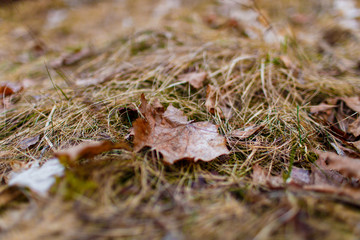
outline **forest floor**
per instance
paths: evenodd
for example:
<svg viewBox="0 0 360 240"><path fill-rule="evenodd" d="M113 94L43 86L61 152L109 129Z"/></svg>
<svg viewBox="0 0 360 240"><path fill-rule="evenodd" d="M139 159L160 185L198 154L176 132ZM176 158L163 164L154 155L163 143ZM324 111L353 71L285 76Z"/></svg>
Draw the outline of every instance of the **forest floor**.
<svg viewBox="0 0 360 240"><path fill-rule="evenodd" d="M0 239L156 239L171 240L196 239L358 239L360 235L360 113L360 13L356 1L344 0L301 1L231 0L221 1L191 0L132 0L78 1L56 0L8 1L0 4Z"/></svg>

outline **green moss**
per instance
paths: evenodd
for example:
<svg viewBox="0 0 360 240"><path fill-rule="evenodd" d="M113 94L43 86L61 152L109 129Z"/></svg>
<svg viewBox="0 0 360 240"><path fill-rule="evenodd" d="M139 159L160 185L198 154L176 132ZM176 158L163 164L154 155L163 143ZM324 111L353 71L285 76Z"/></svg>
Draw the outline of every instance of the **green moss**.
<svg viewBox="0 0 360 240"><path fill-rule="evenodd" d="M96 191L98 187L97 183L90 179L89 178L86 174L79 174L79 172L66 171L66 172L65 176L63 180L65 184L65 188L64 191L63 196L65 200L74 200L78 198L76 197L83 196L89 196L93 195Z"/></svg>

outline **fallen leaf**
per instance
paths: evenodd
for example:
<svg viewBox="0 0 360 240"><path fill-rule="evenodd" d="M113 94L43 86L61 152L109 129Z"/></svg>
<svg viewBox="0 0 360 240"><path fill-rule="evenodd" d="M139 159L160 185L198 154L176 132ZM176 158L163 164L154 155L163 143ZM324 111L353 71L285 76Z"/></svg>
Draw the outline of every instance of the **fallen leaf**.
<svg viewBox="0 0 360 240"><path fill-rule="evenodd" d="M346 104L346 105L354 111L359 113L360 115L360 97L344 97L339 99L343 100Z"/></svg>
<svg viewBox="0 0 360 240"><path fill-rule="evenodd" d="M63 150L55 152L54 155L63 163L69 164L70 166L78 164L78 161L84 158L91 158L103 152L108 151L115 149L124 149L130 151L132 151L131 150L130 146L126 143L124 142L114 143L110 141L103 141L99 142L91 142L80 144L80 145Z"/></svg>
<svg viewBox="0 0 360 240"><path fill-rule="evenodd" d="M331 98L327 99L321 104L310 108L310 112L316 115L318 121L329 128L330 132L344 143L356 141L356 139L360 134L360 121L358 115L354 115L352 111L360 111L360 101L359 97L338 97L336 98Z"/></svg>
<svg viewBox="0 0 360 240"><path fill-rule="evenodd" d="M22 150L28 149L29 148L35 145L39 140L40 136L38 134L37 136L29 138L24 139L19 142L19 145Z"/></svg>
<svg viewBox="0 0 360 240"><path fill-rule="evenodd" d="M326 185L333 186L340 186L344 185L347 181L345 177L339 173L333 170L327 170L317 166L313 165L311 168L311 185L318 185L322 186Z"/></svg>
<svg viewBox="0 0 360 240"><path fill-rule="evenodd" d="M330 152L323 152L319 151L316 153L320 156L319 157L318 161L322 162L322 168L330 170L335 170L337 171L346 177L354 177L358 179L360 178L360 159L356 159L337 155L337 154Z"/></svg>
<svg viewBox="0 0 360 240"><path fill-rule="evenodd" d="M284 182L282 177L280 176L273 176L269 174L259 165L255 165L254 167L253 165L253 171L252 178L254 183L258 185L264 185L269 187L273 189L282 188L284 187Z"/></svg>
<svg viewBox="0 0 360 240"><path fill-rule="evenodd" d="M49 189L55 182L55 176L62 176L64 171L64 166L60 163L58 159L50 159L41 166L40 167L38 162L33 162L30 167L19 172L11 172L9 176L9 180L8 185L13 186L29 187L31 191L35 192L42 196L46 196Z"/></svg>
<svg viewBox="0 0 360 240"><path fill-rule="evenodd" d="M310 112L313 114L321 112L325 112L336 107L336 105L330 105L325 103L321 103L321 104L313 106L310 108Z"/></svg>
<svg viewBox="0 0 360 240"><path fill-rule="evenodd" d="M0 83L0 98L3 98L14 94L19 92L24 89L23 88L22 85L14 83L10 83L11 82L7 83Z"/></svg>
<svg viewBox="0 0 360 240"><path fill-rule="evenodd" d="M349 198L348 201L352 199L360 200L360 192L358 186L358 182L353 180L350 183L349 178L358 176L357 170L360 163L359 159L355 159L339 156L334 153L324 152L318 152L319 157L316 162L317 166L313 165L310 171L299 168L293 167L289 178L286 182L285 186L280 175L273 176L258 165L254 165L253 170L252 179L255 184L267 186L271 189L281 189L287 187L297 187L292 190L302 190L330 194L336 198L341 197L345 197ZM350 168L354 168L353 172Z"/></svg>
<svg viewBox="0 0 360 240"><path fill-rule="evenodd" d="M208 85L206 93L206 96L205 107L209 113L213 114L217 114L222 118L228 119L231 118L232 114L232 109L227 106L225 102L220 96L220 95L215 87L211 85Z"/></svg>
<svg viewBox="0 0 360 240"><path fill-rule="evenodd" d="M356 137L360 136L360 117L358 118L353 122L349 125L348 131L354 135Z"/></svg>
<svg viewBox="0 0 360 240"><path fill-rule="evenodd" d="M258 132L262 130L265 126L266 125L251 125L253 126L249 126L242 130L241 129L237 129L231 132L229 136L230 137L237 138L241 140L248 138Z"/></svg>
<svg viewBox="0 0 360 240"><path fill-rule="evenodd" d="M296 167L292 167L291 173L289 178L287 181L288 184L292 184L301 186L310 184L311 182L311 180L310 171L300 168Z"/></svg>
<svg viewBox="0 0 360 240"><path fill-rule="evenodd" d="M203 86L203 82L206 80L207 74L206 72L193 72L189 73L183 74L179 76L179 81L184 82L189 82L190 85L197 89L202 88Z"/></svg>
<svg viewBox="0 0 360 240"><path fill-rule="evenodd" d="M225 138L218 134L217 126L207 122L189 122L181 110L177 109L171 105L164 111L162 105L156 104L156 107L148 103L143 94L141 100L140 112L145 118L139 118L133 123L134 133L134 150L139 151L144 147L148 146L162 154L165 162L172 164L177 161L183 159L190 159L196 161L200 160L205 161L210 161L224 154L229 154L226 144Z"/></svg>

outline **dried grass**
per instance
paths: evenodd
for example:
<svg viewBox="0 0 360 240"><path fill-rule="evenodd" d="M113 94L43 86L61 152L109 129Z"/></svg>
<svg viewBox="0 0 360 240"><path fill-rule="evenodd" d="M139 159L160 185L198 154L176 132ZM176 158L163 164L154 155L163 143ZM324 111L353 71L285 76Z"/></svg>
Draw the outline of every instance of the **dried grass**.
<svg viewBox="0 0 360 240"><path fill-rule="evenodd" d="M138 31L128 29L121 33L116 22L97 23L93 20L84 23L87 14L93 14L95 19L105 19L115 4L111 1L86 5L76 14L71 12L69 19L57 29L39 34L36 38L44 40L51 50L44 55L22 64L14 62L21 52L32 53L32 46L21 47L21 39L11 43L11 30L33 16L28 11L29 4L37 4L39 16L44 19L47 8L59 7L58 2L50 4L40 0L35 3L22 2L11 8L22 17L2 12L4 19L11 18L12 22L1 33L7 34L0 41L8 43L12 53L6 52L11 62L0 59L3 80L20 81L27 77L37 82L19 95L12 97L13 106L0 113L0 152L9 154L0 155L2 184L6 185L6 177L14 161L48 160L56 150L90 140L122 140L127 135L132 123L126 115L120 113L120 107L137 108L142 92L152 101L157 98L165 105L172 104L183 111L193 120L206 120L219 125L220 132L228 138L231 154L208 163L179 162L171 166L165 165L156 154L146 151L136 154L120 150L115 150L83 163L79 168L67 170L65 177L59 179L49 199L39 199L24 189L25 195L1 206L0 229L2 237L9 239L197 239L201 238L216 239L276 239L325 237L329 239L352 237L356 230L360 215L351 210L351 206L339 204L317 194L285 192L262 192L252 185L250 175L254 164L260 164L273 173L286 173L291 165L307 168L315 160L314 149L330 149L326 129L309 114L309 107L318 103L327 97L359 95L360 89L356 69L347 67L342 72L338 62L355 61L360 50L351 39L330 52L317 52L318 43L296 38L295 33L287 33L288 41L281 44L269 44L260 39L241 38L233 29L212 29L204 24L202 17L216 8L216 4L198 1L160 19L146 19L155 5L141 1L128 1L127 16L132 15ZM197 70L205 71L208 76L207 82L226 94L230 101L229 106L234 113L229 121L208 113L205 108L206 88L195 90L189 84L176 81L181 74ZM97 54L72 66L64 67L59 73L51 68L48 74L44 65L71 47L86 46L91 37ZM336 23L324 12L329 1L324 1L318 20L310 27L293 26L296 30L317 36L320 30ZM254 124L266 124L261 132L243 142L230 140L230 131ZM286 0L275 4L260 0L257 5L267 11L276 27L280 19L283 25L289 24L284 14L279 17L276 5L289 6ZM109 76L103 83L77 88L76 81L81 78ZM40 135L40 141L34 148L24 151L19 148L20 140ZM294 1L303 12L312 14L314 9L301 7L318 4L311 2ZM280 60L284 54L296 68L289 68ZM28 23L36 30L41 30L40 23L36 21ZM114 34L104 33L102 27L115 30ZM339 75L330 74L332 70L340 71Z"/></svg>

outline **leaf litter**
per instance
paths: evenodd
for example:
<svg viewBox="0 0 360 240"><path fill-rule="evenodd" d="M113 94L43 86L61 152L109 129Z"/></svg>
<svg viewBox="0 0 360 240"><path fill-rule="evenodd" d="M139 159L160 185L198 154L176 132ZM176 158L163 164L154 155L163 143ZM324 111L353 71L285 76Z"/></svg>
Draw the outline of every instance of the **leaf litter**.
<svg viewBox="0 0 360 240"><path fill-rule="evenodd" d="M285 181L281 175L272 176L263 168L258 165L254 166L252 177L254 183L260 185L265 186L271 189L286 188L295 189L333 194L340 196L345 196L357 201L360 201L360 187L359 183L360 177L360 159L356 159L337 155L336 153L329 152L317 151L318 159L311 167L311 171L295 167L292 168L289 178Z"/></svg>
<svg viewBox="0 0 360 240"><path fill-rule="evenodd" d="M5 44L7 49L0 49L2 79L47 78L39 69L43 58L52 59L53 46L63 52L74 49L68 56L61 55L58 62L65 74L54 77L54 81L69 97L66 101L44 85L32 87L47 94L35 102L31 92L9 94L2 99L2 103L20 103L2 115L0 137L1 178L6 184L11 174L26 171L26 162L38 158L47 159L57 147L82 140L90 141L105 136L120 143L134 123L137 129L133 143L138 153L147 146L160 154L129 153L131 143L122 145L119 151L105 152L114 148L117 143L86 143L56 152L67 168L65 176L59 179L59 189L46 200L39 201L22 188L30 204L16 194L10 194L15 188L1 185L9 191L0 191L0 205L5 198L4 213L0 219L1 236L9 240L14 233L19 238L66 236L70 238L144 238L159 239L177 236L188 238L236 239L240 236L247 239L284 239L303 236L307 239L327 238L343 239L356 234L359 217L353 205L359 206L358 171L359 152L358 69L357 29L346 26L346 21L358 24L356 4L347 4L343 1L330 1L325 4L282 1L274 2L240 0L210 4L199 12L189 7L182 10L183 1L161 13L154 24L145 12L156 13L154 3L133 0L130 5L142 7L118 8L109 1L94 4L87 1L78 1L67 11L68 0L60 4L67 12L66 20L49 33L45 21L39 21L40 27L34 29L34 34L17 35ZM131 34L118 27L119 23L131 18L133 28L142 27L132 9L137 9L147 26L160 27ZM139 93L160 97L167 108L155 100L145 112L141 105L138 118L136 109L120 106L134 106ZM26 48L28 35L46 43L46 50L40 54ZM160 155L167 164L183 159L194 160L219 158L219 161L192 163L185 162L170 166L157 160ZM80 46L87 46L89 39L101 50L89 55L78 52ZM15 31L2 22L1 41L12 36ZM49 16L44 3L38 8L39 18ZM39 211L22 210L22 206L38 205ZM235 61L245 55L254 56L251 62ZM221 146L209 151L209 138ZM13 216L19 208L22 217L13 224ZM28 138L31 136L46 136L46 141ZM68 218L78 223L62 227ZM84 97L89 98L96 109L83 101ZM323 104L309 109L305 107L322 101ZM259 125L248 124L266 122L266 131ZM75 84L69 84L65 78L67 73ZM189 83L190 87L175 83L174 80ZM265 191L254 186L261 185L272 191ZM41 169L46 164L35 166L32 171ZM223 134L232 150L228 152ZM5 63L9 59L17 59L17 63ZM90 191L95 182L98 187L96 191ZM186 114L174 106L186 109ZM333 147L338 154L328 152ZM242 228L232 228L235 222ZM204 23L198 20L207 15ZM104 18L96 18L100 11ZM102 161L86 161L95 158ZM18 7L20 12L27 8ZM86 21L78 21L83 16Z"/></svg>

